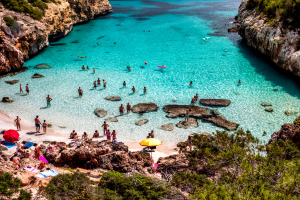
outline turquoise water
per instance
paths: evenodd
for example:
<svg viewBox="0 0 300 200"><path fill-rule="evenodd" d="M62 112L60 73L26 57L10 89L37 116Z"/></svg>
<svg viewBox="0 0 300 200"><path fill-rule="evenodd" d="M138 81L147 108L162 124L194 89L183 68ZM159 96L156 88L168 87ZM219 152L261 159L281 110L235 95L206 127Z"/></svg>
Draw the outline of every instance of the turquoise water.
<svg viewBox="0 0 300 200"><path fill-rule="evenodd" d="M154 130L156 137L165 142L174 143L187 138L190 133L202 131L211 132L222 129L211 124L198 121L200 127L186 130L177 128L169 132L158 128L165 123L178 123L181 119L168 119L162 109L163 105L173 104L172 100L176 100L176 104L189 104L192 97L197 93L202 98L224 98L233 101L229 107L216 109L227 119L239 123L241 128L250 130L254 135L260 136L264 130L268 133L268 137L284 123L293 121L296 116L286 116L283 112L290 109L299 111L300 95L297 82L277 70L275 66L259 56L246 46L237 33L227 33L227 29L233 26L229 24L237 13L240 1L187 1L173 0L169 1L110 1L113 7L113 13L96 19L86 24L74 27L74 31L67 36L53 43L39 55L25 63L25 66L32 66L42 63L46 63L54 67L50 69L35 69L31 67L27 72L19 74L13 77L7 77L0 80L1 96L8 96L16 101L11 104L0 104L0 110L12 117L18 115L25 121L32 123L35 115L39 115L41 119L45 119L61 132L67 132L74 129L81 134L84 131L91 133L100 128L104 120L94 115L94 108L102 108L108 111L108 117L116 116L119 122L109 122L110 129L115 129L120 140L140 141L146 137L150 130ZM121 103L126 105L128 101L133 105L144 102L155 102L160 108L158 112L148 113L141 116L133 113L119 117L118 109ZM30 96L19 95L19 84L7 85L4 80L18 79L23 86L24 92L26 83L30 85ZM108 88L99 87L93 90L93 83L99 77L106 80ZM260 104L265 101L273 103L274 113L267 113ZM122 97L122 102L112 102L103 99L110 95L116 95ZM47 109L45 99L48 94L53 98L52 107ZM142 126L136 126L134 122L139 119L149 119L148 123ZM45 74L45 78L37 79L30 78L35 73ZM84 94L82 98L78 98L77 87L83 88ZM156 65L165 65L168 67L162 71ZM81 70L82 65L89 66L91 70ZM130 93L133 85L137 89L135 94ZM147 87L147 94L143 95L142 87ZM121 88L124 80L127 84L127 88ZM193 88L188 87L190 80L194 83ZM236 85L239 79L243 82L241 86ZM77 56L88 56L84 59L78 59ZM125 66L130 66L132 70L128 72ZM91 71L96 67L96 75ZM143 65L144 61L148 61L148 65ZM57 128L64 125L66 129ZM205 41L206 36L211 38ZM278 88L277 92L272 90Z"/></svg>

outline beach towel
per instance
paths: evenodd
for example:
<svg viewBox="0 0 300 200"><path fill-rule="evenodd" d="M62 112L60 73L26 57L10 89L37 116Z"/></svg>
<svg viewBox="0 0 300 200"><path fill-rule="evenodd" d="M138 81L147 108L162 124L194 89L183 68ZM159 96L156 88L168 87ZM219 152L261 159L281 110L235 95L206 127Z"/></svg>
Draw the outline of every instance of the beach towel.
<svg viewBox="0 0 300 200"><path fill-rule="evenodd" d="M4 144L6 146L9 148L11 148L15 146L15 145L16 144L12 143L5 141Z"/></svg>
<svg viewBox="0 0 300 200"><path fill-rule="evenodd" d="M42 155L41 157L40 155L39 160L45 163L49 163L48 162Z"/></svg>
<svg viewBox="0 0 300 200"><path fill-rule="evenodd" d="M29 148L33 146L35 144L33 142L29 142L25 144L25 147Z"/></svg>
<svg viewBox="0 0 300 200"><path fill-rule="evenodd" d="M36 168L29 166L28 166L23 169L34 173L36 173L40 171Z"/></svg>
<svg viewBox="0 0 300 200"><path fill-rule="evenodd" d="M58 175L59 173L54 170L51 169L51 170L43 172L35 176L36 177L40 178L41 179L48 177L53 177Z"/></svg>

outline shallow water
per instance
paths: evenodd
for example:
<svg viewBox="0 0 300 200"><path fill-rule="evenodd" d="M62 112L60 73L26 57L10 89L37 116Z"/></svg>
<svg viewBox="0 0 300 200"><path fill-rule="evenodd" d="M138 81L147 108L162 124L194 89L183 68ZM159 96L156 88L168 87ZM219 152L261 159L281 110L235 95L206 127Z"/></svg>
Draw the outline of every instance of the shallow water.
<svg viewBox="0 0 300 200"><path fill-rule="evenodd" d="M296 116L286 116L283 112L290 109L299 111L300 95L297 89L298 83L277 70L275 66L259 56L246 46L237 33L227 33L227 29L234 25L230 24L237 12L240 1L189 1L173 0L169 1L110 1L113 7L113 13L96 19L86 24L74 27L74 31L64 38L52 44L38 56L26 62L25 66L32 66L42 63L46 63L54 67L50 69L35 69L31 67L28 71L12 77L7 77L0 80L1 96L8 96L16 101L11 104L0 103L0 110L12 117L19 115L23 120L32 123L35 115L39 115L41 120L45 119L64 133L74 129L81 134L84 131L91 133L96 129L100 130L104 119L94 115L95 108L102 108L108 111L108 117L115 115L120 122L109 122L110 128L117 131L119 140L127 140L140 141L153 129L156 137L164 142L173 143L184 140L190 133L202 131L211 132L223 129L208 123L204 123L198 120L199 127L188 130L176 128L172 131L165 131L158 128L165 123L178 123L181 119L168 119L162 109L163 105L175 103L171 101L176 99L176 104L189 104L192 97L197 93L202 98L224 98L232 101L229 107L216 109L227 119L239 123L241 128L250 130L254 135L259 136L266 130L268 137L284 123L293 121ZM119 116L118 108L122 102L125 107L128 101L133 105L143 102L154 102L160 107L158 112L147 113L143 115L133 114ZM26 83L30 85L30 95L19 95L19 84L9 85L3 81L18 79L23 86L24 92ZM93 83L99 77L106 80L108 88L99 87L93 90ZM274 113L267 113L260 104L265 101L273 103ZM103 98L110 95L116 95L122 97L122 101L118 102L107 101ZM140 126L135 126L135 121L142 118L150 120L147 124ZM46 97L49 93L53 99L51 108L46 108ZM30 79L35 72L47 76L40 79ZM84 94L82 98L78 98L77 87L83 88ZM136 86L137 92L132 95L131 86ZM82 65L88 65L90 70L81 70ZM166 69L161 70L157 65L167 65ZM143 95L143 86L147 87L148 93ZM122 88L122 84L125 79L128 88ZM128 72L125 66L130 66L132 71ZM239 79L243 82L240 86L236 83ZM190 80L194 83L193 87L189 87ZM57 127L65 125L66 129L61 129ZM88 56L79 60L78 56ZM96 75L91 71L96 67ZM202 40L206 37L211 37L206 41ZM148 65L143 65L144 61L148 61ZM272 90L278 88L277 92Z"/></svg>

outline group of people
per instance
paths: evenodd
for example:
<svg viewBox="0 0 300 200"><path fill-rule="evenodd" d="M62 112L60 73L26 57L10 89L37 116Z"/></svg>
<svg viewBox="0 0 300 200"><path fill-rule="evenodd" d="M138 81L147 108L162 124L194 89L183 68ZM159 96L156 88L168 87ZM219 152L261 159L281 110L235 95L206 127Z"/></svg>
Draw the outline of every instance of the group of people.
<svg viewBox="0 0 300 200"><path fill-rule="evenodd" d="M48 125L45 119L43 123L40 122L40 121L38 117L37 115L35 119L34 118L36 130L37 133L40 133L40 128L42 124L44 134L46 134ZM17 118L13 121L15 122L17 127L17 131L21 131L21 125L20 123L21 119L18 115Z"/></svg>
<svg viewBox="0 0 300 200"><path fill-rule="evenodd" d="M29 95L30 89L29 91L29 86L30 85L26 84L26 94ZM20 84L20 93L24 93L23 89L22 88L22 84Z"/></svg>
<svg viewBox="0 0 300 200"><path fill-rule="evenodd" d="M125 110L124 106L123 105L122 103L121 106L119 108L120 115L124 115L123 114ZM127 114L130 113L131 109L131 106L129 102L128 103L126 107L127 113Z"/></svg>

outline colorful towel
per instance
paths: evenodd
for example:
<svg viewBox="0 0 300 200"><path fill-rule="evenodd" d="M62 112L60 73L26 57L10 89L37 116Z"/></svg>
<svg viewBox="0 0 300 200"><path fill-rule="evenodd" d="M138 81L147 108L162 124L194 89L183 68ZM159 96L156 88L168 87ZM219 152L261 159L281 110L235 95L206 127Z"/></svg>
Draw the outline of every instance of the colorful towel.
<svg viewBox="0 0 300 200"><path fill-rule="evenodd" d="M49 163L48 162L42 155L41 157L40 155L39 160L45 163Z"/></svg>
<svg viewBox="0 0 300 200"><path fill-rule="evenodd" d="M25 145L25 147L29 148L33 146L35 144L32 142L27 142Z"/></svg>
<svg viewBox="0 0 300 200"><path fill-rule="evenodd" d="M158 164L157 163L153 163L155 164L153 165L156 171L156 173L160 174L161 173L157 171Z"/></svg>
<svg viewBox="0 0 300 200"><path fill-rule="evenodd" d="M40 171L36 168L29 166L28 166L24 168L25 170L35 173L39 172Z"/></svg>
<svg viewBox="0 0 300 200"><path fill-rule="evenodd" d="M4 145L5 143L5 147L6 146L9 148L11 148L15 146L15 145L16 144L12 143L5 141Z"/></svg>
<svg viewBox="0 0 300 200"><path fill-rule="evenodd" d="M54 170L51 169L51 170L43 172L35 176L41 179L48 177L53 177L58 175L59 173Z"/></svg>

